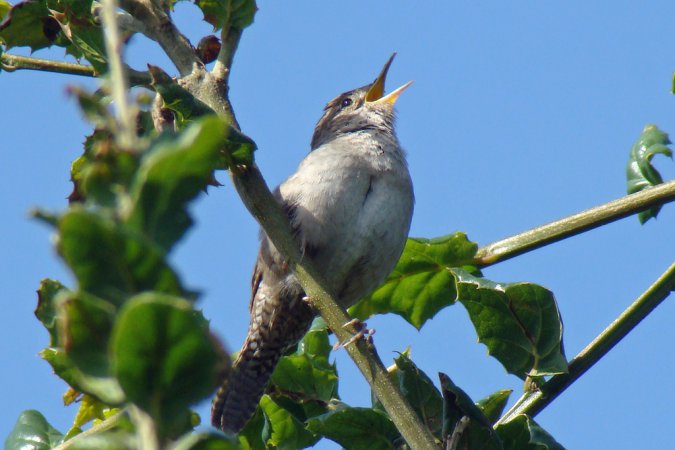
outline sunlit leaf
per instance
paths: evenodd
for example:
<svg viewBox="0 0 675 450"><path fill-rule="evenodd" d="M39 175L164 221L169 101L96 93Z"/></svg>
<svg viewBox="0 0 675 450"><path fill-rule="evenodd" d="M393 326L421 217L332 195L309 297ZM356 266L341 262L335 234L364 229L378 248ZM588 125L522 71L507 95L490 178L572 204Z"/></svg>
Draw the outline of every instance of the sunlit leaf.
<svg viewBox="0 0 675 450"><path fill-rule="evenodd" d="M528 283L498 284L482 278L478 278L460 269L452 269L457 277L458 299L466 308L477 332L479 340L487 346L490 354L499 360L508 372L524 379L528 376L542 376L567 372L567 365L562 346L562 322L553 294L543 287Z"/></svg>
<svg viewBox="0 0 675 450"><path fill-rule="evenodd" d="M627 192L631 194L650 188L663 182L661 175L654 167L651 162L654 155L658 154L662 154L672 159L673 154L671 149L667 147L671 143L667 134L659 129L654 125L647 125L638 139L631 148L626 171L627 177ZM648 220L656 217L662 206L658 205L639 213L638 216L640 223L644 224Z"/></svg>
<svg viewBox="0 0 675 450"><path fill-rule="evenodd" d="M470 266L478 246L467 239L464 233L455 233L450 235L433 239L412 238L408 240L402 255L394 270L377 290L351 308L350 313L355 317L365 319L373 314L388 313L398 314L418 329L444 307L453 304L456 298L455 281L449 269L453 267L464 267L471 271L476 270Z"/></svg>
<svg viewBox="0 0 675 450"><path fill-rule="evenodd" d="M500 390L476 402L478 407L487 418L491 424L494 424L499 418L507 403L512 390L508 389Z"/></svg>
<svg viewBox="0 0 675 450"><path fill-rule="evenodd" d="M224 27L242 30L252 23L257 9L255 0L195 0L195 2L202 11L204 16L204 20L212 25L216 31Z"/></svg>
<svg viewBox="0 0 675 450"><path fill-rule="evenodd" d="M397 448L398 441L401 439L400 434L393 423L386 414L380 411L368 408L355 408L344 405L338 405L335 410L320 416L310 419L307 423L307 428L313 432L336 442L346 448L352 450L385 450Z"/></svg>
<svg viewBox="0 0 675 450"><path fill-rule="evenodd" d="M33 410L28 410L21 413L14 427L9 435L6 439L4 445L5 450L49 450L62 442L63 435L50 425L40 412Z"/></svg>
<svg viewBox="0 0 675 450"><path fill-rule="evenodd" d="M275 448L282 450L298 450L312 446L318 441L319 437L307 430L302 422L301 422L285 409L278 404L268 395L264 395L260 402L260 406L267 420L267 424L269 428L269 435L265 442L268 447Z"/></svg>
<svg viewBox="0 0 675 450"><path fill-rule="evenodd" d="M504 450L564 450L564 448L549 434L539 426L536 422L526 415L519 415L507 423L496 427L496 431L502 440Z"/></svg>

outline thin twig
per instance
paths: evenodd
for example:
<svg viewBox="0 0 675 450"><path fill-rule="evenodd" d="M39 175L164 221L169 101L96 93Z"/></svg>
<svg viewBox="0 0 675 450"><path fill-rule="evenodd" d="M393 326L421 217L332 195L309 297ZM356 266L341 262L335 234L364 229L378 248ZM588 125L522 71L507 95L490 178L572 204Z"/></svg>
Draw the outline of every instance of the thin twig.
<svg viewBox="0 0 675 450"><path fill-rule="evenodd" d="M632 194L602 205L499 241L494 242L478 249L474 262L480 267L488 266L514 257L549 244L637 213L657 205L661 205L675 200L675 181L670 181L638 193Z"/></svg>
<svg viewBox="0 0 675 450"><path fill-rule="evenodd" d="M611 324L570 362L568 373L553 376L536 391L525 393L508 412L502 416L495 426L508 422L520 414L527 414L533 417L543 409L604 356L664 300L675 290L675 264L673 264Z"/></svg>
<svg viewBox="0 0 675 450"><path fill-rule="evenodd" d="M191 73L195 64L203 66L190 42L176 27L171 18L158 2L150 0L119 0L120 6L136 19L146 25L145 35L158 43L177 68L181 76L185 76Z"/></svg>
<svg viewBox="0 0 675 450"><path fill-rule="evenodd" d="M136 148L136 144L137 138L135 130L134 115L131 110L128 101L128 84L121 57L122 44L117 23L117 13L118 7L117 0L102 0L102 15L105 31L105 42L108 59L111 89L117 112L117 119L120 125L119 142L123 148L131 149Z"/></svg>
<svg viewBox="0 0 675 450"><path fill-rule="evenodd" d="M125 411L120 411L97 424L69 439L61 444L53 448L53 450L66 450L73 446L81 443L83 439L85 439L91 436L96 436L103 432L114 428L120 425L126 413Z"/></svg>

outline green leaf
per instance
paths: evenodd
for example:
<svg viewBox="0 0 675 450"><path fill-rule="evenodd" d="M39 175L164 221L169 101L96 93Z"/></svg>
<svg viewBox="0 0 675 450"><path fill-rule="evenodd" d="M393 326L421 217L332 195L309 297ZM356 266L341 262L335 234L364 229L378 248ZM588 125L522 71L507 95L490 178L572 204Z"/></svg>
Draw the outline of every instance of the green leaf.
<svg viewBox="0 0 675 450"><path fill-rule="evenodd" d="M34 313L37 318L45 327L48 331L50 336L50 346L55 348L59 343L56 322L56 310L55 306L57 297L61 294L66 294L69 292L59 281L48 279L43 279L37 291L38 303Z"/></svg>
<svg viewBox="0 0 675 450"><path fill-rule="evenodd" d="M267 420L269 428L269 436L266 441L266 446L283 450L296 450L312 446L320 439L312 433L306 430L304 425L287 410L279 405L269 395L264 395L261 399L260 406Z"/></svg>
<svg viewBox="0 0 675 450"><path fill-rule="evenodd" d="M107 61L102 27L97 23L91 12L92 0L46 0L53 18L59 23L63 34L75 49L74 55L83 55L94 68L99 75L107 70Z"/></svg>
<svg viewBox="0 0 675 450"><path fill-rule="evenodd" d="M307 429L336 442L349 450L382 450L398 448L398 442L401 438L399 433L394 424L385 413L369 408L354 408L340 403L335 410L307 421Z"/></svg>
<svg viewBox="0 0 675 450"><path fill-rule="evenodd" d="M467 428L461 432L458 448L464 448L472 450L501 450L501 444L488 419L481 410L462 389L455 385L447 375L439 373L443 398L443 427L442 436L445 441L451 439L452 435L457 432L457 426L460 420L465 416L469 421Z"/></svg>
<svg viewBox="0 0 675 450"><path fill-rule="evenodd" d="M59 341L64 347L69 358L84 373L96 377L105 377L109 375L110 365L107 352L115 314L115 306L108 302L82 292L62 296L58 305L59 317Z"/></svg>
<svg viewBox="0 0 675 450"><path fill-rule="evenodd" d="M172 448L175 450L244 450L237 439L223 435L222 433L217 433L212 431L210 432L190 433L181 438Z"/></svg>
<svg viewBox="0 0 675 450"><path fill-rule="evenodd" d="M512 390L508 389L500 390L480 400L476 404L478 407L487 418L490 424L494 424L500 417L507 403Z"/></svg>
<svg viewBox="0 0 675 450"><path fill-rule="evenodd" d="M415 365L405 352L394 360L398 369L399 386L401 391L420 418L434 435L440 436L442 426L443 400L441 394L428 376Z"/></svg>
<svg viewBox="0 0 675 450"><path fill-rule="evenodd" d="M103 420L105 419L104 410L107 406L94 397L89 395L85 395L80 399L78 411L72 425L70 430L66 434L65 440L69 439L82 432L82 427L88 423L96 419Z"/></svg>
<svg viewBox="0 0 675 450"><path fill-rule="evenodd" d="M40 412L33 410L27 410L22 412L10 434L6 439L4 445L5 450L24 450L28 449L35 450L49 450L61 443L63 435L50 425Z"/></svg>
<svg viewBox="0 0 675 450"><path fill-rule="evenodd" d="M127 224L147 236L167 251L178 241L192 224L192 220L187 210L187 204L206 188L218 160L226 128L225 121L216 116L209 116L195 122L186 129L174 140L159 140L142 159L140 168L132 183L131 192L132 205Z"/></svg>
<svg viewBox="0 0 675 450"><path fill-rule="evenodd" d="M662 154L672 159L673 155L672 150L666 146L671 144L667 134L660 130L654 125L647 125L638 139L631 148L626 171L627 179L627 190L628 194L636 193L662 183L663 180L660 174L651 163L653 156L657 154ZM638 216L641 224L652 218L656 218L661 206L659 205L639 213Z"/></svg>
<svg viewBox="0 0 675 450"><path fill-rule="evenodd" d="M363 319L375 314L384 313L394 313L399 315L418 329L444 307L453 304L456 298L455 282L449 268L454 267L465 267L470 271L476 270L470 266L477 249L476 244L468 240L465 234L458 232L450 235L433 239L409 238L402 255L394 270L383 284L369 296L350 308L350 313L355 317Z"/></svg>
<svg viewBox="0 0 675 450"><path fill-rule="evenodd" d="M51 46L55 41L58 35L61 31L58 22L51 17L45 0L37 0L20 2L13 6L8 14L5 8L7 7L6 1L3 8L7 14L4 22L0 26L0 41L4 42L7 49L18 47L26 46L30 47L32 51Z"/></svg>
<svg viewBox="0 0 675 450"><path fill-rule="evenodd" d="M331 348L328 338L328 331L323 321L319 320L299 343L297 352L281 358L272 376L272 383L278 390L300 394L301 400L327 402L337 397L338 379L337 372L334 364L329 364L328 357Z"/></svg>
<svg viewBox="0 0 675 450"><path fill-rule="evenodd" d="M79 284L80 289L119 305L130 295L143 291L152 290L175 295L185 294L175 273L166 262L164 252L139 234L100 215L80 207L75 206L58 219L58 232L57 250L72 270Z"/></svg>
<svg viewBox="0 0 675 450"><path fill-rule="evenodd" d="M504 450L564 450L564 447L557 443L553 437L544 430L533 420L525 415L518 415L512 420L505 424L499 425L496 429L497 433L503 441L503 445Z"/></svg>
<svg viewBox="0 0 675 450"><path fill-rule="evenodd" d="M257 408L250 420L238 434L237 436L242 447L247 450L267 450L265 443L263 440L263 435L266 425L266 419L260 408Z"/></svg>
<svg viewBox="0 0 675 450"><path fill-rule="evenodd" d="M458 284L458 299L466 308L477 332L479 341L487 345L489 354L497 358L507 371L521 378L550 375L567 372L567 365L563 350L562 341L563 326L553 294L543 287L528 283L498 284L482 278L477 278L462 269L453 269Z"/></svg>
<svg viewBox="0 0 675 450"><path fill-rule="evenodd" d="M101 377L92 376L84 373L73 363L64 350L55 348L46 348L39 353L40 357L49 363L53 369L56 375L78 391L92 395L109 405L117 405L122 403L124 399L124 394L115 379L107 376Z"/></svg>
<svg viewBox="0 0 675 450"><path fill-rule="evenodd" d="M12 8L12 5L8 2L4 0L0 0L0 21L1 23Z"/></svg>
<svg viewBox="0 0 675 450"><path fill-rule="evenodd" d="M204 20L213 26L215 31L224 27L242 30L248 26L253 22L257 8L255 0L195 0L196 5L201 9L204 16Z"/></svg>
<svg viewBox="0 0 675 450"><path fill-rule="evenodd" d="M152 79L151 86L162 98L164 103L163 107L169 109L174 112L176 123L180 129L191 122L201 117L209 115L215 115L213 109L190 93L190 92L182 87L172 78L160 68L149 64L148 67Z"/></svg>
<svg viewBox="0 0 675 450"><path fill-rule="evenodd" d="M153 293L142 293L129 300L120 312L113 333L112 344L113 370L129 400L153 417L160 431L164 435L175 426L177 420L183 421L189 406L211 394L217 385L224 361L213 337L209 333L208 324L201 314L194 310L188 301L175 297Z"/></svg>

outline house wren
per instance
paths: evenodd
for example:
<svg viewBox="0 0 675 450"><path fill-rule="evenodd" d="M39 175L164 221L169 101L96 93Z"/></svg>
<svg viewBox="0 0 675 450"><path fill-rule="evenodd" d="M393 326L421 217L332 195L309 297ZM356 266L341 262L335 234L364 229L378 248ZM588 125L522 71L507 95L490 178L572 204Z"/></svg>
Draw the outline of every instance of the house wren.
<svg viewBox="0 0 675 450"><path fill-rule="evenodd" d="M275 190L275 196L287 214L303 254L309 256L329 284L329 288L343 307L349 307L379 286L394 267L403 250L409 229L414 203L413 189L404 154L394 130L394 103L409 83L384 96L384 84L394 53L373 83L340 95L328 103L315 129L311 144L311 151L300 164L296 172ZM263 233L259 255L253 272L250 308L250 323L246 339L236 360L231 374L218 391L212 406L212 424L227 432L239 432L252 416L280 357L300 340L307 331L315 313L304 299L305 294L297 279L268 238Z"/></svg>

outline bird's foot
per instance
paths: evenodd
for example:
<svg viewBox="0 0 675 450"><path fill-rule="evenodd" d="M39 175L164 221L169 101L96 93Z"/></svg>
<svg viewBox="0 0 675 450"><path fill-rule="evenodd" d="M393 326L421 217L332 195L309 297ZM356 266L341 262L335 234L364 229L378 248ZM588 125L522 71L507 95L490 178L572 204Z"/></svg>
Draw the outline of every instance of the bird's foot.
<svg viewBox="0 0 675 450"><path fill-rule="evenodd" d="M341 347L345 347L361 339L365 338L367 342L372 342L372 337L375 333L375 330L367 328L366 323L358 319L353 319L343 325L342 328L346 328L352 326L357 329L357 333L349 339L343 343L337 341L333 347L333 351L337 350Z"/></svg>

